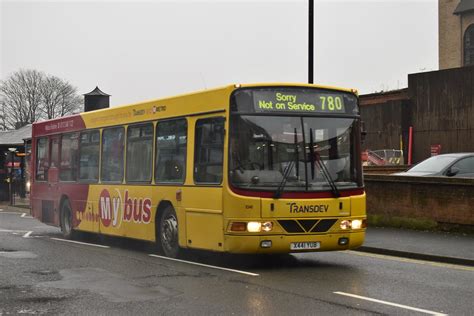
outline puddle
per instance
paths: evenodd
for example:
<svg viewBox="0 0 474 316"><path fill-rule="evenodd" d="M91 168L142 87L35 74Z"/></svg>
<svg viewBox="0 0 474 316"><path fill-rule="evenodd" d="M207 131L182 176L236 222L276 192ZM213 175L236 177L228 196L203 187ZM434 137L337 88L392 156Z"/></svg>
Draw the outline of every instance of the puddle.
<svg viewBox="0 0 474 316"><path fill-rule="evenodd" d="M15 301L25 303L34 303L38 304L50 303L59 302L67 299L67 297L23 297L25 298L21 298L15 299Z"/></svg>
<svg viewBox="0 0 474 316"><path fill-rule="evenodd" d="M120 275L112 273L102 269L94 268L79 268L62 270L60 272L63 279L59 281L42 282L37 286L63 289L80 290L87 290L100 295L112 302L119 302L142 301L150 300L165 299L169 297L178 295L178 292L160 286L146 287L141 287L136 285L131 281L126 279Z"/></svg>
<svg viewBox="0 0 474 316"><path fill-rule="evenodd" d="M40 271L31 271L31 273L39 275L54 275L58 273L56 271L48 270L42 270Z"/></svg>
<svg viewBox="0 0 474 316"><path fill-rule="evenodd" d="M0 248L0 257L10 258L17 259L33 259L38 257L37 255L31 252L25 251L4 250L3 249L3 252Z"/></svg>

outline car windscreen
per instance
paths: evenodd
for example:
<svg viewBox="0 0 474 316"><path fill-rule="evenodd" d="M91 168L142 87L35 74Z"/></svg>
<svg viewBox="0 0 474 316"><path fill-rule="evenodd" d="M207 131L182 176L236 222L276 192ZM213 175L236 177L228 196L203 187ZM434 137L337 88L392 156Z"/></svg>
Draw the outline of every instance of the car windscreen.
<svg viewBox="0 0 474 316"><path fill-rule="evenodd" d="M433 173L440 172L450 164L457 159L455 158L457 157L443 156L433 156L421 162L407 171L408 172L431 172Z"/></svg>

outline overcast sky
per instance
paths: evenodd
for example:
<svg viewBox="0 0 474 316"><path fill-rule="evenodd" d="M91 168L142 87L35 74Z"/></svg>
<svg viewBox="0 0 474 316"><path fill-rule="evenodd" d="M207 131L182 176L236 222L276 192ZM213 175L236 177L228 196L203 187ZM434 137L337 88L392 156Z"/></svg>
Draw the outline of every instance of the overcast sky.
<svg viewBox="0 0 474 316"><path fill-rule="evenodd" d="M63 78L78 88L80 93L87 93L98 85L103 91L112 95L111 104L116 105L151 99L234 83L265 82L307 82L307 0L205 1L151 1L44 1L0 0L0 76L2 80L18 69L37 69ZM407 86L407 74L438 69L438 26L437 0L361 1L315 0L315 82L358 89L362 93L402 88Z"/></svg>

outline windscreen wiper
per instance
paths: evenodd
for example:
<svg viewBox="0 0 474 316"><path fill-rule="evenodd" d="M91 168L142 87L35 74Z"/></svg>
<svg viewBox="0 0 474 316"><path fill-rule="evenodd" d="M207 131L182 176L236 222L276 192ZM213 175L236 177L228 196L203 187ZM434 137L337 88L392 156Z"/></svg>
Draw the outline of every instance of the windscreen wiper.
<svg viewBox="0 0 474 316"><path fill-rule="evenodd" d="M312 179L314 179L314 162L318 163L319 169L320 167L321 172L329 184L333 193L336 198L340 198L340 193L326 166L321 160L321 159L318 153L315 153L314 149L313 132L313 131L310 127L310 139L311 171Z"/></svg>
<svg viewBox="0 0 474 316"><path fill-rule="evenodd" d="M281 197L282 192L284 188L288 178L292 170L295 163L293 162L295 161L291 161L287 166L284 171L283 177L275 193L274 198L276 199Z"/></svg>
<svg viewBox="0 0 474 316"><path fill-rule="evenodd" d="M297 130L298 129L294 128L294 143L295 157L296 171L296 175L299 181L299 154L298 143L297 134Z"/></svg>
<svg viewBox="0 0 474 316"><path fill-rule="evenodd" d="M280 198L283 190L286 184L286 182L292 170L294 165L296 164L297 175L299 174L298 171L299 171L298 166L299 162L298 159L298 155L297 134L297 130L295 127L294 132L294 142L296 157L295 161L291 161L287 166L284 171L283 177L275 193L274 198Z"/></svg>

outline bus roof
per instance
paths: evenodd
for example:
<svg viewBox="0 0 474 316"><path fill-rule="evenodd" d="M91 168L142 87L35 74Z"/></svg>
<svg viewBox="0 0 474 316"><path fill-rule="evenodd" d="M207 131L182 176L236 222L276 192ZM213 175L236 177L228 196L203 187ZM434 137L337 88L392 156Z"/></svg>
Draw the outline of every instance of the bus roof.
<svg viewBox="0 0 474 316"><path fill-rule="evenodd" d="M97 128L109 126L129 124L171 117L176 117L202 113L224 111L230 94L235 89L242 88L283 86L296 87L307 87L343 91L357 94L357 90L303 83L255 83L253 84L235 84L173 96L157 99L150 100L82 113L60 118L34 123L32 133L33 137L81 130L87 128Z"/></svg>

